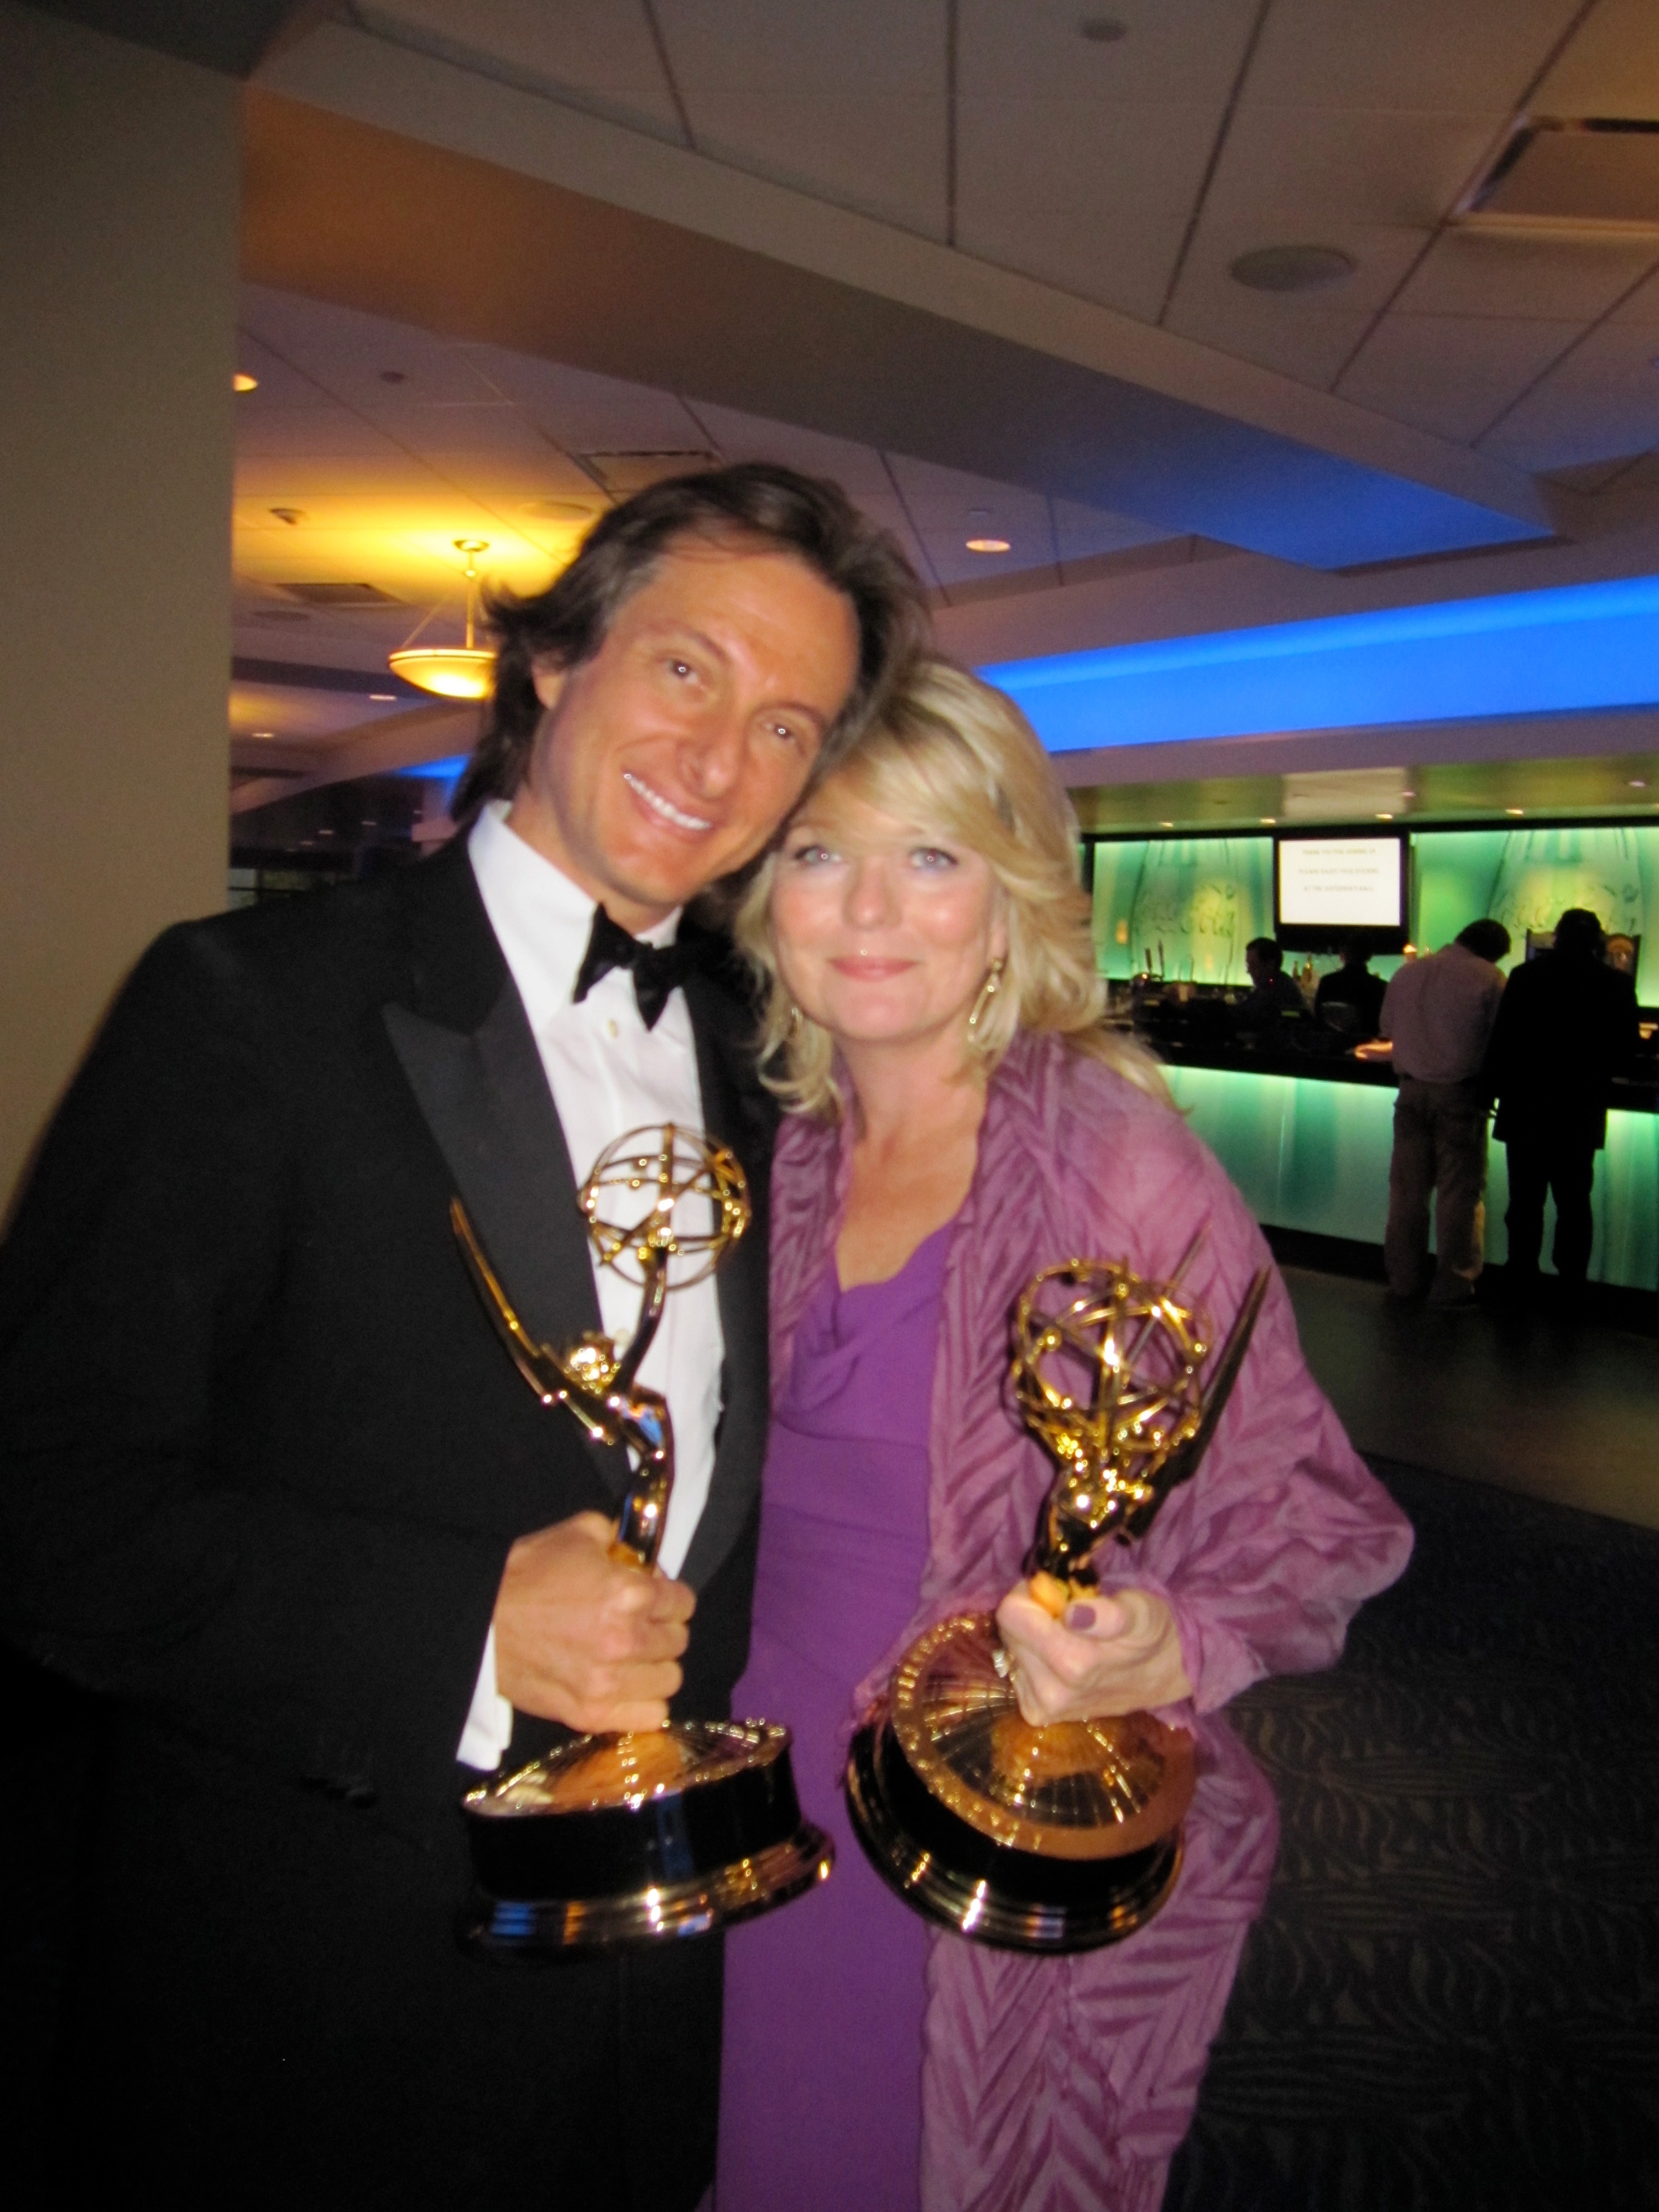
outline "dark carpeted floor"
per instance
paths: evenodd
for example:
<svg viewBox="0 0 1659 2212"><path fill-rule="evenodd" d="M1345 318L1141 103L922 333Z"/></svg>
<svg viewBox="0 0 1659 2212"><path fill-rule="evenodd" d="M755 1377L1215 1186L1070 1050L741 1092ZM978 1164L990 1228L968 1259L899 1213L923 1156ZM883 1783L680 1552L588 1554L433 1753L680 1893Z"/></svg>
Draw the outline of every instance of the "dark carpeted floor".
<svg viewBox="0 0 1659 2212"><path fill-rule="evenodd" d="M1249 1944L1190 2135L1172 2172L1164 2212L1521 2212L1659 2207L1659 1534L1386 1462L1372 1462L1417 1526L1418 1550L1402 1582L1363 1611L1332 1674L1266 1683L1237 1701L1231 1716L1276 1785L1285 1831L1271 1898Z"/></svg>

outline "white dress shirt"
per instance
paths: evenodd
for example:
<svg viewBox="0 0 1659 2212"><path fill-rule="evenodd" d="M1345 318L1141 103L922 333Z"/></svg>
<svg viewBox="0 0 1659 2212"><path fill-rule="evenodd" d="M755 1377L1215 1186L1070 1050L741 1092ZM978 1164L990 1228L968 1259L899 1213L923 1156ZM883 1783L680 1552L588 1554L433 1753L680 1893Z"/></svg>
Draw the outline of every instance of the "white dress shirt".
<svg viewBox="0 0 1659 2212"><path fill-rule="evenodd" d="M504 801L488 805L469 836L469 854L485 910L528 1016L579 1185L607 1146L627 1131L669 1122L696 1130L704 1127L692 1023L683 992L675 989L652 1030L641 1019L630 972L611 969L576 1005L572 997L595 914L595 901L507 827ZM675 1479L659 1559L665 1573L678 1573L708 1497L720 1412L723 1340L714 1282L711 1279L671 1294L639 1378L668 1399L675 1439ZM507 1748L512 1729L511 1705L496 1693L493 1628L458 1757L465 1764L493 1770ZM639 1317L641 1290L593 1258L602 1327L621 1345L632 1336ZM674 941L678 912L641 935L655 945ZM550 1408L547 1418L570 1420L569 1414Z"/></svg>
<svg viewBox="0 0 1659 2212"><path fill-rule="evenodd" d="M1431 1084L1449 1085L1471 1081L1479 1075L1504 984L1501 969L1455 941L1437 952L1402 964L1388 984L1379 1024L1381 1036L1394 1041L1393 1063L1396 1074Z"/></svg>

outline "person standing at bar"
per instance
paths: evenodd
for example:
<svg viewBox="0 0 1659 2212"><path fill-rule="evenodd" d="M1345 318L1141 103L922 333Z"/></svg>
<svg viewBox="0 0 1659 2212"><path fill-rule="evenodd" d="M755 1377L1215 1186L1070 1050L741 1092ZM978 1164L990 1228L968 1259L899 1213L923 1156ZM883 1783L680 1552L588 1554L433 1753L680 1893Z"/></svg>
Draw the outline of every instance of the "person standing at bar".
<svg viewBox="0 0 1659 2212"><path fill-rule="evenodd" d="M1402 1301L1420 1296L1428 1271L1429 1206L1433 1200L1437 1257L1428 1297L1431 1304L1448 1308L1471 1304L1483 1261L1487 1095L1482 1082L1483 1060L1505 983L1497 964L1510 950L1510 933L1496 921L1484 919L1470 923L1449 946L1402 966L1388 983L1379 1033L1392 1042L1399 1091L1395 1112L1384 1257L1389 1291Z"/></svg>
<svg viewBox="0 0 1659 2212"><path fill-rule="evenodd" d="M1348 939L1342 947L1341 966L1322 977L1316 994L1316 1018L1353 1038L1364 1041L1376 1037L1387 987L1384 979L1370 972L1368 951L1362 939ZM1333 1017L1330 1010L1351 1010Z"/></svg>
<svg viewBox="0 0 1659 2212"><path fill-rule="evenodd" d="M1509 1181L1507 1276L1513 1295L1523 1301L1536 1292L1547 1192L1555 1198L1556 1223L1551 1257L1568 1297L1583 1292L1595 1236L1591 1205L1595 1153L1604 1148L1612 1080L1629 1061L1638 1038L1634 980L1605 963L1605 938L1597 915L1575 908L1560 915L1553 947L1516 969L1500 1005L1486 1060L1485 1091L1498 1099L1497 1136L1506 1145Z"/></svg>

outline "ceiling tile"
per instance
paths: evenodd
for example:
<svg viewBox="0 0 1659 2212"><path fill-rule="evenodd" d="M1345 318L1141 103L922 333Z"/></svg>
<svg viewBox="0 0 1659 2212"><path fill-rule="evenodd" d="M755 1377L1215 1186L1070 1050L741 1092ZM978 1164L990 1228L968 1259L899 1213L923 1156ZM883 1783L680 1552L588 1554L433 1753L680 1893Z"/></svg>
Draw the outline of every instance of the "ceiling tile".
<svg viewBox="0 0 1659 2212"><path fill-rule="evenodd" d="M1292 316L1279 300L1255 296L1240 304L1176 299L1164 325L1176 334L1194 338L1237 359L1252 362L1319 390L1328 390L1370 325L1370 313L1304 306Z"/></svg>
<svg viewBox="0 0 1659 2212"><path fill-rule="evenodd" d="M1273 0L1243 91L1248 104L1477 111L1512 107L1576 12L1582 0L1390 0L1387 8L1356 6L1353 0Z"/></svg>
<svg viewBox="0 0 1659 2212"><path fill-rule="evenodd" d="M753 416L730 408L698 400L690 403L690 412L709 435L722 457L729 460L772 460L836 481L860 505L867 495L891 499L891 483L878 450L848 440Z"/></svg>
<svg viewBox="0 0 1659 2212"><path fill-rule="evenodd" d="M903 456L888 457L907 512L926 546L932 568L943 585L980 580L1007 573L1030 570L1054 562L1055 544L1048 499L1042 495ZM969 536L1000 538L1009 541L1009 551L997 556L969 553L965 542Z"/></svg>
<svg viewBox="0 0 1659 2212"><path fill-rule="evenodd" d="M401 32L464 63L470 54L507 76L632 125L679 140L679 123L641 0L383 0L354 11L373 28Z"/></svg>
<svg viewBox="0 0 1659 2212"><path fill-rule="evenodd" d="M1251 289L1231 276L1231 266L1243 252L1289 240L1260 228L1231 228L1207 218L1200 226L1166 322L1170 330L1322 389L1329 386L1423 246L1425 232L1332 222L1322 224L1316 241L1347 252L1357 264L1353 276L1340 284L1306 293L1273 294Z"/></svg>
<svg viewBox="0 0 1659 2212"><path fill-rule="evenodd" d="M1659 11L1650 0L1600 0L1531 103L1537 112L1572 117L1598 116L1645 118L1659 117Z"/></svg>
<svg viewBox="0 0 1659 2212"><path fill-rule="evenodd" d="M413 401L378 408L369 418L374 427L416 455L436 461L440 456L509 452L537 456L547 448L547 440L520 410L508 403L498 400L480 404L426 404Z"/></svg>
<svg viewBox="0 0 1659 2212"><path fill-rule="evenodd" d="M655 0L672 69L700 151L935 238L946 234L945 9L941 0Z"/></svg>
<svg viewBox="0 0 1659 2212"><path fill-rule="evenodd" d="M234 479L238 497L261 497L277 503L313 505L318 499L395 496L400 490L418 497L429 496L434 482L429 466L382 441L379 451L334 455L304 453L289 455L247 452L239 441Z"/></svg>
<svg viewBox="0 0 1659 2212"><path fill-rule="evenodd" d="M1205 110L1162 106L1141 107L1048 99L975 97L960 102L956 242L963 251L1146 319L1157 318L1210 153L1218 118Z"/></svg>
<svg viewBox="0 0 1659 2212"><path fill-rule="evenodd" d="M1230 94L1260 0L1114 0L1109 9L1092 10L1073 0L958 0L958 88L964 97L1049 97L1086 103L1098 110L1115 105L1177 105L1221 111ZM1125 26L1127 36L1111 42L1093 42L1081 36L1080 23L1097 11Z"/></svg>
<svg viewBox="0 0 1659 2212"><path fill-rule="evenodd" d="M1482 445L1482 449L1535 471L1572 466L1633 453L1659 443L1659 369L1655 369L1653 336L1642 327L1609 323L1590 332Z"/></svg>
<svg viewBox="0 0 1659 2212"><path fill-rule="evenodd" d="M1606 313L1656 261L1655 241L1600 237L1559 238L1453 228L1438 238L1394 306L1400 313L1512 316L1516 318L1588 321Z"/></svg>
<svg viewBox="0 0 1659 2212"><path fill-rule="evenodd" d="M1331 221L1429 228L1449 211L1502 132L1507 114L1498 111L1469 113L1386 111L1380 108L1242 107L1234 118L1206 202L1206 215L1227 223L1271 225L1285 243L1320 241Z"/></svg>
<svg viewBox="0 0 1659 2212"><path fill-rule="evenodd" d="M1659 327L1659 268L1614 310L1611 319L1617 323L1632 323Z"/></svg>
<svg viewBox="0 0 1659 2212"><path fill-rule="evenodd" d="M304 407L272 407L238 414L236 445L239 456L277 456L317 460L337 457L386 455L394 450L385 434L349 410L339 406L315 405Z"/></svg>
<svg viewBox="0 0 1659 2212"><path fill-rule="evenodd" d="M249 327L239 326L236 342L236 369L253 375L258 380L258 391L237 396L238 424L272 407L301 407L330 404L313 380L264 343Z"/></svg>
<svg viewBox="0 0 1659 2212"><path fill-rule="evenodd" d="M377 405L395 396L433 401L484 400L493 396L468 362L473 349L407 325L261 287L244 286L241 326L323 392L357 406Z"/></svg>
<svg viewBox="0 0 1659 2212"><path fill-rule="evenodd" d="M672 393L495 348L470 348L479 373L568 453L678 451L697 449L707 442L698 424Z"/></svg>
<svg viewBox="0 0 1659 2212"><path fill-rule="evenodd" d="M1389 316L1376 328L1337 387L1340 396L1382 415L1452 441L1471 442L1572 343L1581 327L1578 324L1485 318Z"/></svg>

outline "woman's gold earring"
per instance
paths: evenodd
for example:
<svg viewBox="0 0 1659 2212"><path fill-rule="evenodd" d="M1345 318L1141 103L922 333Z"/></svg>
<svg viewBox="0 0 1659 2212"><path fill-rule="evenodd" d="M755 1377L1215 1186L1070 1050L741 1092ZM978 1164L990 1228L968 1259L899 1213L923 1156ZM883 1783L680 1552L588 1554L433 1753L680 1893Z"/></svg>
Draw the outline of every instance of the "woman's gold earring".
<svg viewBox="0 0 1659 2212"><path fill-rule="evenodd" d="M788 1042L793 1043L799 1039L805 1025L805 1018L799 1006L792 1001L790 1006L786 1036Z"/></svg>
<svg viewBox="0 0 1659 2212"><path fill-rule="evenodd" d="M970 1036L976 1035L981 1023L999 991L1006 965L1005 956L997 956L992 962L969 1016L967 1026Z"/></svg>

